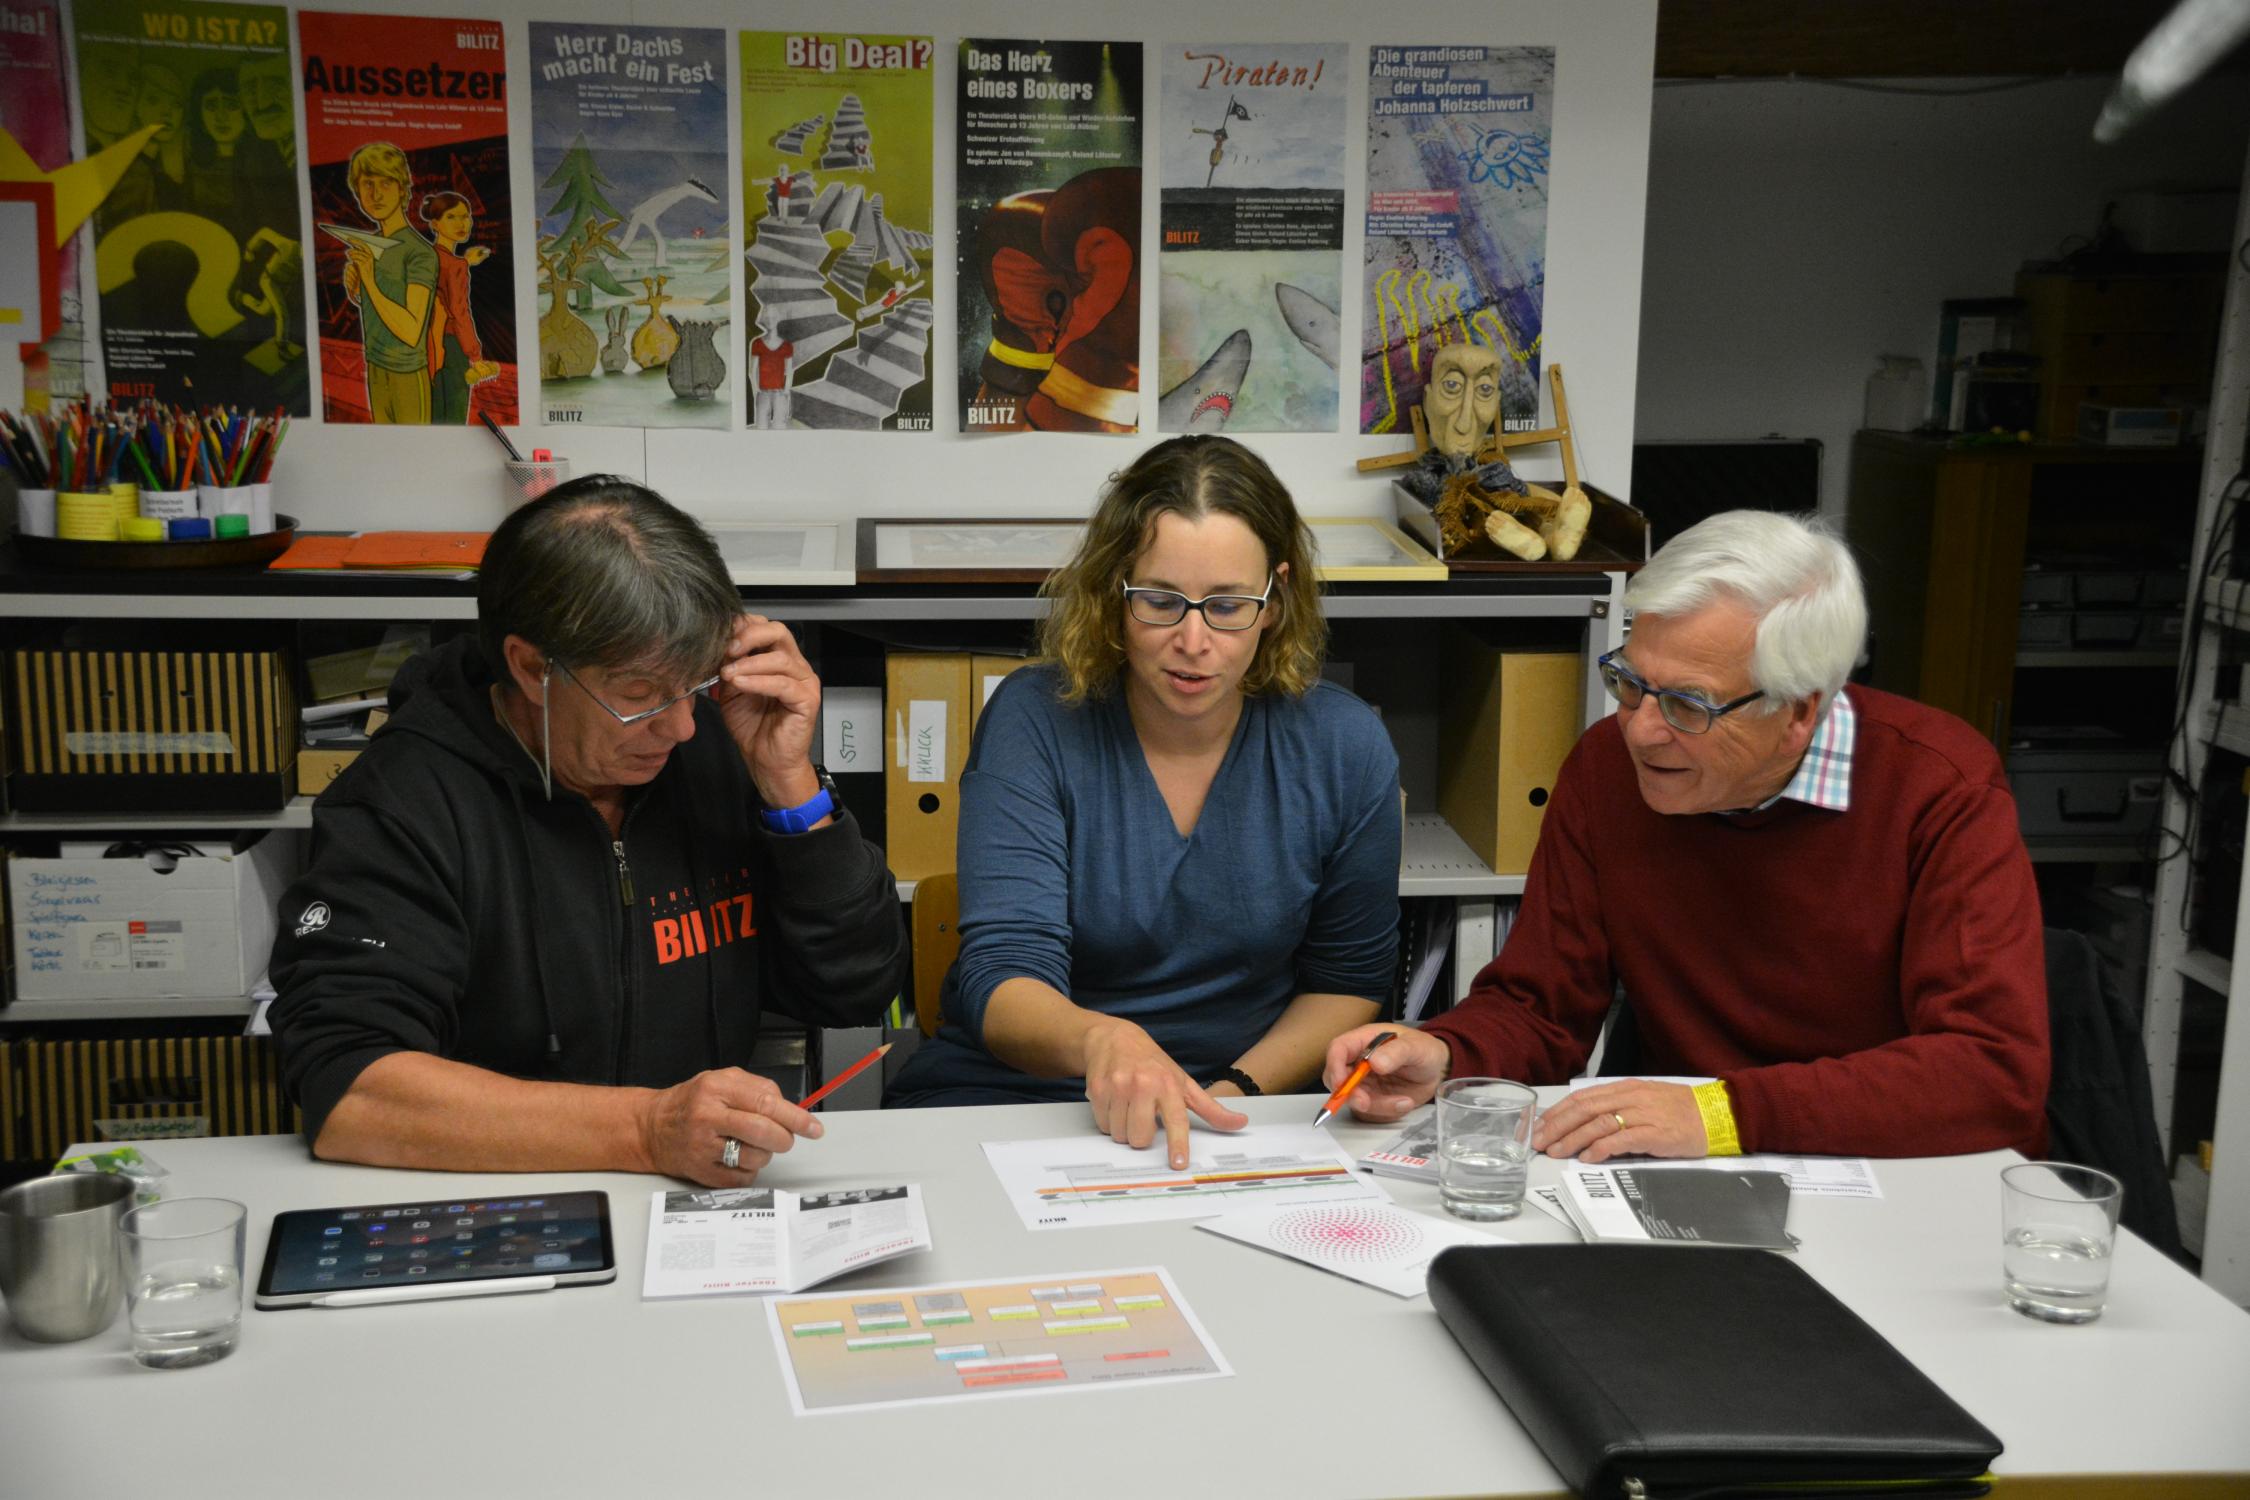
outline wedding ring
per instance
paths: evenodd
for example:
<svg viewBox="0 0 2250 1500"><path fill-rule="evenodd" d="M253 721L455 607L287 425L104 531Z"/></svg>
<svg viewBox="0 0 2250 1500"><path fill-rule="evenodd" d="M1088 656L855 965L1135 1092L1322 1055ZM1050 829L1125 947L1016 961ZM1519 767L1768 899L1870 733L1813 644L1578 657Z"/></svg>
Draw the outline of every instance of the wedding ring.
<svg viewBox="0 0 2250 1500"><path fill-rule="evenodd" d="M720 1161L721 1166L728 1170L739 1170L742 1143L738 1140L730 1137L725 1139Z"/></svg>
<svg viewBox="0 0 2250 1500"><path fill-rule="evenodd" d="M1626 1123L1621 1113L1613 1113L1612 1117L1616 1124L1617 1130L1621 1132L1627 1128Z"/></svg>

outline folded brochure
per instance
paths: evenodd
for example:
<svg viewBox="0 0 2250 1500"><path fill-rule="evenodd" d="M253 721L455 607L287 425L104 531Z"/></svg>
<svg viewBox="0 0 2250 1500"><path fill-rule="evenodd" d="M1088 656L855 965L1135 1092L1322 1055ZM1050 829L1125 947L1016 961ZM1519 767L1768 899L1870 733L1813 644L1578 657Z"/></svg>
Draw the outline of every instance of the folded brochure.
<svg viewBox="0 0 2250 1500"><path fill-rule="evenodd" d="M1682 1170L1628 1166L1569 1164L1560 1173L1560 1203L1573 1223L1587 1241L1643 1242L1746 1246L1790 1251L1798 1242L1785 1230L1790 1194L1788 1178L1784 1173L1755 1170Z"/></svg>
<svg viewBox="0 0 2250 1500"><path fill-rule="evenodd" d="M803 1290L863 1266L930 1248L932 1241L918 1184L803 1192L764 1188L660 1190L652 1195L643 1290L644 1298Z"/></svg>

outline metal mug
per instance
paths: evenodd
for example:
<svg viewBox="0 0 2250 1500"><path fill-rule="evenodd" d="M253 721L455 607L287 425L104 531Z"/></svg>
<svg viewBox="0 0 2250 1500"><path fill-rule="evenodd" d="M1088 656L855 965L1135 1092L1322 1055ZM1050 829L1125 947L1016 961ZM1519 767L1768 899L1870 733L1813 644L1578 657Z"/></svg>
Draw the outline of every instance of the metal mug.
<svg viewBox="0 0 2250 1500"><path fill-rule="evenodd" d="M66 1173L28 1180L0 1192L0 1295L18 1332L29 1340L64 1343L89 1337L109 1327L120 1311L125 1290L121 1259L121 1223L136 1196L136 1183L121 1174Z"/></svg>

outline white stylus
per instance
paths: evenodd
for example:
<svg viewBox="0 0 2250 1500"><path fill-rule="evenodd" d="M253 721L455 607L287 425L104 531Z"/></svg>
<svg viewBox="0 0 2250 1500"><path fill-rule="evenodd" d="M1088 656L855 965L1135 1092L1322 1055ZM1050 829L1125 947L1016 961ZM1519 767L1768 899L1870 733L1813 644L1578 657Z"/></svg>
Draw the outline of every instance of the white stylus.
<svg viewBox="0 0 2250 1500"><path fill-rule="evenodd" d="M320 1307L343 1308L398 1302L550 1291L558 1287L556 1277L544 1276L452 1283L442 1283L344 1290L315 1297L309 1305Z"/></svg>

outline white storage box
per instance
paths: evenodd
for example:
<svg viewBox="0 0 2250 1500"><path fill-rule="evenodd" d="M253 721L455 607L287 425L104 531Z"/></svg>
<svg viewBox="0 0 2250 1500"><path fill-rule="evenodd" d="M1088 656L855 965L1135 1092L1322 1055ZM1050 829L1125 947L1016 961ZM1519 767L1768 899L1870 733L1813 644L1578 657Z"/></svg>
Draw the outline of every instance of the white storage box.
<svg viewBox="0 0 2250 1500"><path fill-rule="evenodd" d="M2184 412L2177 407L2126 407L2084 402L2079 405L2078 437L2084 442L2109 446L2144 447L2177 447L2182 441Z"/></svg>
<svg viewBox="0 0 2250 1500"><path fill-rule="evenodd" d="M75 859L9 858L8 866L18 998L42 1000L245 997L266 966L275 934L277 901L301 864L302 838L296 831L276 830L239 855L207 843L196 846L220 852L181 858L154 853L140 858Z"/></svg>

